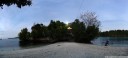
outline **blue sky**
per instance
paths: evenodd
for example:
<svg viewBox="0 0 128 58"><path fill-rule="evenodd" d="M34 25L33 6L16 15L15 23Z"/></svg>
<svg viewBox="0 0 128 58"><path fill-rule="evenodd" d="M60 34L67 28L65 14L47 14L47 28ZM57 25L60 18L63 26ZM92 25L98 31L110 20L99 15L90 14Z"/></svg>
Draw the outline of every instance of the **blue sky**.
<svg viewBox="0 0 128 58"><path fill-rule="evenodd" d="M4 6L4 9L0 9L0 38L4 38L13 37L17 36L21 29L27 27L30 31L31 26L35 23L42 23L46 25L48 25L51 19L52 20L59 20L65 22L71 22L75 20L73 19L79 18L80 14L88 11L95 12L98 17L99 18L97 19L101 21L101 25L100 27L101 31L111 30L118 29L123 29L128 30L128 8L127 6L128 0L32 0L33 3L31 7L26 6L20 9L18 8L14 5L10 6L11 7Z"/></svg>

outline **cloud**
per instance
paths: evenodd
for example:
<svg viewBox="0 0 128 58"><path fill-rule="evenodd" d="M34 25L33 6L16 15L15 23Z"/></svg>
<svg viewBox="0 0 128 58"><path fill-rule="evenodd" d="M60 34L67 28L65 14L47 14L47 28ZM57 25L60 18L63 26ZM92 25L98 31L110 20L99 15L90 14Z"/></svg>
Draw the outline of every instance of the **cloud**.
<svg viewBox="0 0 128 58"><path fill-rule="evenodd" d="M0 17L0 31L7 31L7 30L11 29L12 25L11 25L11 22L8 15L6 14L6 11L5 14L1 14L0 16L2 17ZM7 16L6 15L7 15Z"/></svg>

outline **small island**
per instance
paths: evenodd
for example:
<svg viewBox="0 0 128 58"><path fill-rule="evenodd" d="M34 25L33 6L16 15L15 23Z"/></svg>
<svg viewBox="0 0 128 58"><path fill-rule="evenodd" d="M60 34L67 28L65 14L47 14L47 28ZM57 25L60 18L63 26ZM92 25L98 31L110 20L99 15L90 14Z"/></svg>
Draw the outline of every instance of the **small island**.
<svg viewBox="0 0 128 58"><path fill-rule="evenodd" d="M19 34L19 38L21 42L27 42L29 41L38 43L40 42L44 43L43 42L47 43L52 42L50 43L57 42L68 41L84 43L91 43L91 40L95 39L99 34L100 29L99 31L100 22L97 18L95 13L93 12L88 12L80 16L82 18L78 19L75 19L75 21L70 23L66 24L65 23L58 20L54 21L55 20L51 20L48 26L45 26L45 25L41 23L41 24L38 23L33 25L31 28L32 31L30 33L27 28L23 28ZM81 20L83 21L80 21Z"/></svg>

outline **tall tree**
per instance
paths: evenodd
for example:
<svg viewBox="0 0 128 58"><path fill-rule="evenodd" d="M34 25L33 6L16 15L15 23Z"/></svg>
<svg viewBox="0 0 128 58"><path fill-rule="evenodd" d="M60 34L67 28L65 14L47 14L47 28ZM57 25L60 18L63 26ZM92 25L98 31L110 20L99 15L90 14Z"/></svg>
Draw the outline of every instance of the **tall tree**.
<svg viewBox="0 0 128 58"><path fill-rule="evenodd" d="M85 37L85 34L86 28L84 23L79 21L79 19L76 19L75 21L70 24L70 25L72 29L71 31L73 35L75 41L80 42L84 41Z"/></svg>
<svg viewBox="0 0 128 58"><path fill-rule="evenodd" d="M86 27L86 41L89 42L96 37L99 33L100 21L98 20L96 15L95 12L89 12L82 14L80 17L80 19L85 23Z"/></svg>
<svg viewBox="0 0 128 58"><path fill-rule="evenodd" d="M18 8L20 8L24 6L28 6L26 5L30 6L32 3L32 1L30 0L0 0L0 6L2 9L4 5L9 6L14 5L12 4L17 5Z"/></svg>
<svg viewBox="0 0 128 58"><path fill-rule="evenodd" d="M26 41L30 40L30 31L29 33L27 28L23 28L19 34L18 34L20 41Z"/></svg>

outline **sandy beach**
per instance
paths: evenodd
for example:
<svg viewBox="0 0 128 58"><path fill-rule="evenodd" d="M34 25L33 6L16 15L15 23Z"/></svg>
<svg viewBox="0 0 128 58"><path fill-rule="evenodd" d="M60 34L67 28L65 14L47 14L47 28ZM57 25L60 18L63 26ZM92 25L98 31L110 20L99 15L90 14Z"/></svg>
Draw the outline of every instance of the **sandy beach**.
<svg viewBox="0 0 128 58"><path fill-rule="evenodd" d="M59 42L61 43L56 43L45 46L37 47L38 48L25 49L21 50L7 51L1 51L0 54L0 58L104 58L106 56L128 56L128 47L117 47L101 46L93 45L89 44L85 44L72 42Z"/></svg>

